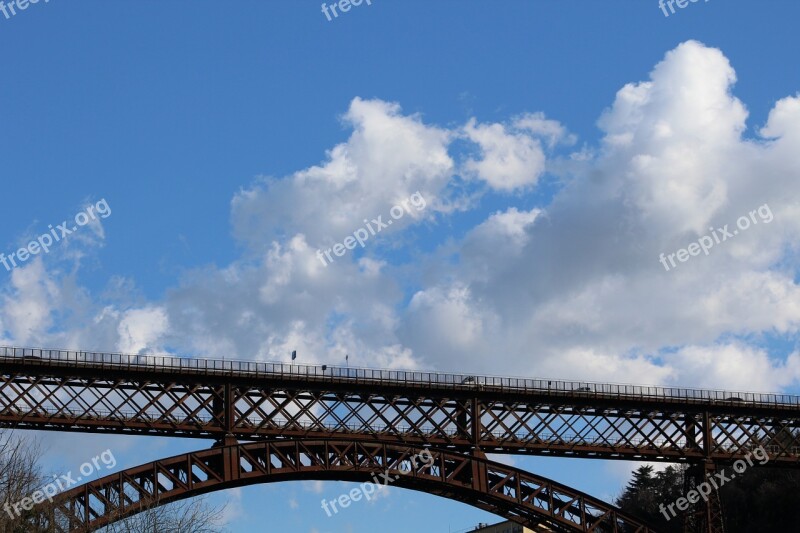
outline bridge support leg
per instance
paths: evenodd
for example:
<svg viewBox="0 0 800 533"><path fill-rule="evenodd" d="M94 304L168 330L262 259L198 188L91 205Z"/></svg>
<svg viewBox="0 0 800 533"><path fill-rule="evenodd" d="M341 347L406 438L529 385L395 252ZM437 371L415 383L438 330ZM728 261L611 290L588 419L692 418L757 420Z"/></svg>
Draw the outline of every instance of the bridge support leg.
<svg viewBox="0 0 800 533"><path fill-rule="evenodd" d="M481 461L486 460L486 456L480 447L480 440L482 428L481 421L483 410L480 400L474 397L470 402L469 436L472 442L473 447L469 454L479 461L472 461L472 481L474 489L484 492L488 492L488 474ZM466 416L464 420L466 426Z"/></svg>
<svg viewBox="0 0 800 533"><path fill-rule="evenodd" d="M470 425L468 417L469 412L466 406L462 406L459 402L455 412L456 415L457 429L458 436L465 439L471 439Z"/></svg>
<svg viewBox="0 0 800 533"><path fill-rule="evenodd" d="M462 404L458 405L455 412L457 425L457 432L459 436L465 439L469 439L470 442L475 449L479 448L481 437L482 426L481 419L483 412L483 406L478 398L473 398Z"/></svg>
<svg viewBox="0 0 800 533"><path fill-rule="evenodd" d="M483 411L481 403L478 398L472 398L472 410L471 429L472 443L476 450L479 450L480 440L481 442L482 422L482 417Z"/></svg>
<svg viewBox="0 0 800 533"><path fill-rule="evenodd" d="M718 490L712 488L707 501L701 498L687 510L684 519L683 529L684 533L724 533L724 524L722 507ZM684 486L684 496L712 477L717 468L712 461L693 465L686 471Z"/></svg>
<svg viewBox="0 0 800 533"><path fill-rule="evenodd" d="M221 427L225 432L223 436L217 439L212 447L221 447L239 444L237 440L232 434L235 421L235 400L233 387L229 384L225 384L219 391L218 395L213 398L212 403L213 416L217 419Z"/></svg>

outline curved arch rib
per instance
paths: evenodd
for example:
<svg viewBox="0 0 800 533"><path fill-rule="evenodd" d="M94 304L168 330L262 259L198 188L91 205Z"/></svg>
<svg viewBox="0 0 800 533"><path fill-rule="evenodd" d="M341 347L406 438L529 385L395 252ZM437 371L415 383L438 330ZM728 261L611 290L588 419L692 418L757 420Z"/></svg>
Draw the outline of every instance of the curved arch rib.
<svg viewBox="0 0 800 533"><path fill-rule="evenodd" d="M149 508L214 491L260 483L295 480L337 480L357 482L372 482L374 476L385 473L395 479L391 485L425 492L463 502L533 528L544 525L555 531L650 533L653 529L606 503L556 482L485 458L429 448L425 449L391 444L325 440L297 440L260 442L222 446L172 457L137 466L87 483L60 494L48 514L56 531L91 531Z"/></svg>

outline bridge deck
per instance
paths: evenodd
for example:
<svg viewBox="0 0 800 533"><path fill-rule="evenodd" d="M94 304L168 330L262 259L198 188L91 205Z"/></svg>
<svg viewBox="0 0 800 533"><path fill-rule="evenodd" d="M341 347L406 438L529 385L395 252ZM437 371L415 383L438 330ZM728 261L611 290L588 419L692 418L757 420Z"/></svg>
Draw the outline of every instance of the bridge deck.
<svg viewBox="0 0 800 533"><path fill-rule="evenodd" d="M11 347L0 347L0 364L21 364L27 367L79 368L105 370L123 370L133 372L170 372L177 376L212 376L271 379L282 381L334 382L366 385L416 387L468 391L483 391L546 394L573 394L577 397L594 397L605 396L615 399L625 398L635 400L677 401L682 403L740 405L746 404L758 407L800 408L800 396L787 394L625 384L595 382L445 373L430 371L379 369L271 362L186 358L170 356L130 355L115 353L59 350Z"/></svg>

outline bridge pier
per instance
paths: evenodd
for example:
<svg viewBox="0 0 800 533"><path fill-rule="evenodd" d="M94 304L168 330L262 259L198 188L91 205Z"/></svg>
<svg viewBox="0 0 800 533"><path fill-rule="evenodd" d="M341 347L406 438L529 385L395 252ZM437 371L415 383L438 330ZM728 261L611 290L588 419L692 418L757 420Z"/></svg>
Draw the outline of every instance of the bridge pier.
<svg viewBox="0 0 800 533"><path fill-rule="evenodd" d="M688 447L702 451L705 458L703 462L692 464L686 471L684 481L684 497L692 491L698 492L697 488L711 481L717 469L716 465L711 458L714 447L714 439L711 428L711 414L707 411L697 413L687 413L685 431ZM720 496L715 483L706 498L700 498L694 503L690 502L690 507L685 511L683 525L683 533L724 533L724 520Z"/></svg>
<svg viewBox="0 0 800 533"><path fill-rule="evenodd" d="M456 409L457 432L462 438L469 439L474 450L480 450L482 426L481 418L483 413L483 407L479 398L472 398L464 402L464 405L458 405Z"/></svg>
<svg viewBox="0 0 800 533"><path fill-rule="evenodd" d="M225 432L224 436L216 439L212 447L221 447L238 444L237 438L233 435L233 431L235 423L235 406L234 389L230 383L226 383L220 389L216 390L212 401L212 409L213 415L218 421L221 427Z"/></svg>
<svg viewBox="0 0 800 533"><path fill-rule="evenodd" d="M477 398L472 398L472 418L471 423L472 443L476 450L480 450L481 437L482 425L481 420L483 412L480 400Z"/></svg>
<svg viewBox="0 0 800 533"><path fill-rule="evenodd" d="M683 529L684 533L724 533L724 523L722 507L718 489L713 488L708 495L708 499L700 498L688 508L684 517ZM684 495L696 489L703 483L709 483L717 469L715 464L711 461L693 465L686 471L684 483Z"/></svg>

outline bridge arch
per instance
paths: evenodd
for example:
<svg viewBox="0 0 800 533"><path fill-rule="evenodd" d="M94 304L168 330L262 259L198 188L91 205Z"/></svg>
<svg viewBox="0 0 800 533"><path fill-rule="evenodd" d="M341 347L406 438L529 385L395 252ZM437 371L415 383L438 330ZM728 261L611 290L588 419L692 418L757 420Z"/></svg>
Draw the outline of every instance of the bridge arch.
<svg viewBox="0 0 800 533"><path fill-rule="evenodd" d="M542 524L554 531L649 533L654 530L615 507L557 482L487 459L480 454L469 455L433 448L418 448L395 444L334 440L282 440L225 445L159 460L122 471L73 488L60 494L47 514L55 531L91 531L149 508L214 491L262 483L296 480L337 480L363 483L364 493L375 482L425 492L465 503L533 528Z"/></svg>

